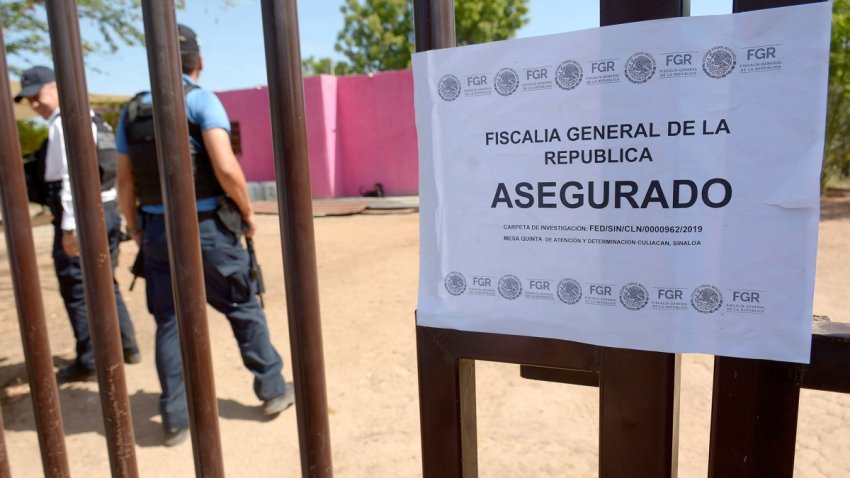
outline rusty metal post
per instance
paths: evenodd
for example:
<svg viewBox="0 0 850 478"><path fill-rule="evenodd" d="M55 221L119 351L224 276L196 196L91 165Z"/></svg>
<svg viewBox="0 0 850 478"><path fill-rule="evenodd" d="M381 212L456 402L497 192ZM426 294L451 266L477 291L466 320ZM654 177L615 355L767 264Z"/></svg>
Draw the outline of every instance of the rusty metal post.
<svg viewBox="0 0 850 478"><path fill-rule="evenodd" d="M312 198L309 169L297 9L295 0L262 0L262 10L274 150L282 250L285 278L287 308L296 399L296 412L299 434L302 477L332 477L332 465L324 365L312 208Z"/></svg>
<svg viewBox="0 0 850 478"><path fill-rule="evenodd" d="M821 2L827 0L733 0L733 13L738 13L743 12L770 8L781 7Z"/></svg>
<svg viewBox="0 0 850 478"><path fill-rule="evenodd" d="M416 51L419 52L456 46L456 42L454 10L454 0L414 0L414 16Z"/></svg>
<svg viewBox="0 0 850 478"><path fill-rule="evenodd" d="M118 322L111 263L100 191L99 174L84 68L76 3L72 0L48 0L46 7L59 95L70 179L74 202L85 294L106 436L112 476L138 477L133 430L123 364L123 355Z"/></svg>
<svg viewBox="0 0 850 478"><path fill-rule="evenodd" d="M678 444L679 358L677 354L606 348L603 353L602 368L600 372L600 452L599 463L600 477L632 476L637 477L677 477ZM688 10L689 0L600 0L600 26L630 22L683 16Z"/></svg>
<svg viewBox="0 0 850 478"><path fill-rule="evenodd" d="M625 476L637 478L676 477L678 470L678 418L680 363L678 354L611 348L602 348L599 377L600 399L599 478L615 478Z"/></svg>
<svg viewBox="0 0 850 478"><path fill-rule="evenodd" d="M792 477L794 469L796 433L801 383L802 365L793 363L746 359L716 356L715 360L708 477Z"/></svg>
<svg viewBox="0 0 850 478"><path fill-rule="evenodd" d="M422 476L426 478L472 478L478 476L476 397L475 376L475 360L459 358L457 352L446 339L457 332L426 327L416 326L422 460ZM486 337L478 334L466 334L469 339L461 342L471 348L486 341Z"/></svg>
<svg viewBox="0 0 850 478"><path fill-rule="evenodd" d="M0 92L3 96L0 106L0 169L0 190L5 234L27 372L32 393L32 400L44 474L51 477L66 477L70 475L65 445L62 418L47 331L39 278L20 149L11 96L6 95L10 90L3 35L3 26L0 22ZM0 462L6 462L6 475L0 468L0 476L9 476L4 446L3 458Z"/></svg>
<svg viewBox="0 0 850 478"><path fill-rule="evenodd" d="M0 478L11 478L11 473L7 451L5 442L4 431L4 426L2 418L2 414L0 414ZM0 42L0 46L3 46L1 40ZM68 476L67 474L62 476Z"/></svg>
<svg viewBox="0 0 850 478"><path fill-rule="evenodd" d="M624 23L685 16L689 11L690 0L600 0L600 26L605 26Z"/></svg>
<svg viewBox="0 0 850 478"><path fill-rule="evenodd" d="M178 324L193 446L196 474L205 477L223 477L224 473L206 307L206 301L192 162L189 149L189 137L174 5L173 0L144 0L142 4L147 52L152 92L158 161L165 208L165 216L173 294Z"/></svg>

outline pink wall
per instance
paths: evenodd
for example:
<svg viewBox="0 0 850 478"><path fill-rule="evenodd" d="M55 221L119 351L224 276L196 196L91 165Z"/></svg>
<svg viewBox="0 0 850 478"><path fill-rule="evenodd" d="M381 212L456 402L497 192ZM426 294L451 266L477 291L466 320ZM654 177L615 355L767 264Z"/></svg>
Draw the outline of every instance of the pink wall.
<svg viewBox="0 0 850 478"><path fill-rule="evenodd" d="M270 114L267 87L259 87L254 89L239 90L216 93L225 107L231 122L240 122L241 145L242 151L238 158L247 178L250 182L274 180L274 172L273 151L271 143L271 135Z"/></svg>
<svg viewBox="0 0 850 478"><path fill-rule="evenodd" d="M338 120L337 146L344 159L341 164L341 172L344 179L341 193L346 196L359 196L363 190L372 189L375 183L381 182L387 195L409 195L418 193L418 156L413 101L413 79L411 70L405 70L371 75L359 75L340 78L338 89Z"/></svg>
<svg viewBox="0 0 850 478"><path fill-rule="evenodd" d="M373 189L375 183L380 182L388 195L414 195L418 193L417 141L414 118L412 72L405 70L378 74L337 77L324 75L304 79L304 87L311 182L314 197L360 196L362 191ZM267 87L218 93L232 121L240 123L242 150L239 160L250 182L274 181L274 171Z"/></svg>
<svg viewBox="0 0 850 478"><path fill-rule="evenodd" d="M324 75L304 79L304 90L307 124L308 146L312 192L314 197L337 197L339 189L337 182L339 178L338 172L336 144L337 138L337 77Z"/></svg>

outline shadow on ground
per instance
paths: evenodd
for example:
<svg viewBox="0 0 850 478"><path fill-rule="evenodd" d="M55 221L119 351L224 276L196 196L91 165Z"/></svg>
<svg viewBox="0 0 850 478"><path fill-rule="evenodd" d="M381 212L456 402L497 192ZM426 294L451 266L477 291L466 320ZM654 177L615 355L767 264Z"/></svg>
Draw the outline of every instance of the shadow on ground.
<svg viewBox="0 0 850 478"><path fill-rule="evenodd" d="M96 382L60 384L59 395L62 411L64 429L66 436L93 432L105 437L99 393ZM0 382L3 386L0 402L2 406L5 431L36 431L30 391L24 363L5 364L6 358L0 356ZM138 390L129 395L136 444L141 447L152 447L161 446L163 437L158 408L159 393ZM263 415L259 407L246 405L231 399L218 399L219 417L226 419L259 421L264 422L273 419ZM54 366L61 367L71 362L66 359L54 357Z"/></svg>

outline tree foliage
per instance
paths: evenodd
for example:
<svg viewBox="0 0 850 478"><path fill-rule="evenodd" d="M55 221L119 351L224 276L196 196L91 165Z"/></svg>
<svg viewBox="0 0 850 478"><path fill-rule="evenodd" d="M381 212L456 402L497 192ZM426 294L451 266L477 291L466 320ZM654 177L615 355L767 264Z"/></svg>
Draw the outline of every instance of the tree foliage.
<svg viewBox="0 0 850 478"><path fill-rule="evenodd" d="M317 58L313 56L310 56L302 60L302 67L303 75L308 76L312 76L322 74L344 75L354 73L348 63L344 62L335 62L331 57L325 57Z"/></svg>
<svg viewBox="0 0 850 478"><path fill-rule="evenodd" d="M835 0L834 7L830 55L830 64L827 121L822 183L837 177L846 177L850 171L850 106L850 0Z"/></svg>
<svg viewBox="0 0 850 478"><path fill-rule="evenodd" d="M48 127L42 122L31 119L19 120L16 122L19 136L22 154L26 155L36 151L47 138L48 134Z"/></svg>
<svg viewBox="0 0 850 478"><path fill-rule="evenodd" d="M44 58L51 58L50 41L46 11L46 0L0 0L0 16L10 73L17 75L35 61ZM94 38L88 37L81 39L84 54L95 53L115 53L123 45L131 46L144 44L144 35L142 23L142 13L139 0L76 0L78 16L81 22L94 26L99 35ZM47 136L47 128L36 120L22 120L17 123L23 154L28 154L38 148ZM121 104L100 105L109 122L115 125ZM217 0L224 7L233 5L237 0ZM175 4L178 9L185 8L185 0L176 0Z"/></svg>
<svg viewBox="0 0 850 478"><path fill-rule="evenodd" d="M517 31L528 22L528 13L527 0L457 0L455 4L455 19L457 43L461 45L475 44L512 38Z"/></svg>
<svg viewBox="0 0 850 478"><path fill-rule="evenodd" d="M76 0L78 17L81 23L94 26L99 35L95 38L81 38L84 54L95 53L114 54L122 45L131 46L144 44L144 37L140 0ZM17 74L30 65L30 58L51 57L50 40L45 9L46 0L0 0L0 20L3 26L3 32L11 73ZM225 8L234 4L239 0L219 0L216 2ZM185 8L185 0L175 0L175 6L179 9Z"/></svg>
<svg viewBox="0 0 850 478"><path fill-rule="evenodd" d="M413 30L412 0L366 0L362 3L358 0L347 0L340 9L344 20L344 28L339 32L335 50L347 58L353 72L371 72L406 68L409 64L414 45Z"/></svg>
<svg viewBox="0 0 850 478"><path fill-rule="evenodd" d="M29 63L28 59L32 57L50 57L50 40L45 9L46 0L1 0L0 5L0 18L5 29L4 34L10 67L13 73L17 73ZM143 44L143 32L141 28L141 11L138 0L77 0L77 7L80 21L93 23L100 34L99 38L83 38L82 45L85 53L100 52L115 53L122 44L133 45Z"/></svg>
<svg viewBox="0 0 850 478"><path fill-rule="evenodd" d="M328 73L342 74L351 73L364 73L409 68L415 44L412 0L347 0L340 9L345 24L338 35L335 50L344 56L347 60L333 64L329 58L308 58L303 63L305 74ZM528 20L528 0L456 0L454 4L457 44L464 45L511 38Z"/></svg>

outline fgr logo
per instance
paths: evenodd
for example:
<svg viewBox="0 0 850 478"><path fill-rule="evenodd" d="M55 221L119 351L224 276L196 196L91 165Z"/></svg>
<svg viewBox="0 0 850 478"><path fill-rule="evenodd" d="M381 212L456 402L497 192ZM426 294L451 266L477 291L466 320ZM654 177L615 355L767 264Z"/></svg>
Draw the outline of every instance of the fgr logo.
<svg viewBox="0 0 850 478"><path fill-rule="evenodd" d="M656 69L656 62L653 56L646 52L637 52L629 57L625 65L625 75L632 83L639 84L645 83L654 76Z"/></svg>
<svg viewBox="0 0 850 478"><path fill-rule="evenodd" d="M615 307L617 306L616 292L614 292L614 286L610 284L596 283L586 283L588 289L587 293L584 297L584 303L588 305L598 306Z"/></svg>
<svg viewBox="0 0 850 478"><path fill-rule="evenodd" d="M712 313L720 309L723 303L723 297L721 291L717 288L711 285L701 285L694 289L691 295L691 304L696 311L703 313Z"/></svg>
<svg viewBox="0 0 850 478"><path fill-rule="evenodd" d="M519 77L515 70L508 68L501 68L496 74L494 78L494 88L497 93L503 96L510 96L516 91L519 85Z"/></svg>
<svg viewBox="0 0 850 478"><path fill-rule="evenodd" d="M579 302L582 296L582 287L578 282L570 278L565 278L559 282L557 290L557 297L563 302L569 305L573 305Z"/></svg>
<svg viewBox="0 0 850 478"><path fill-rule="evenodd" d="M531 68L526 70L526 80L532 81L537 80L548 80L548 69L544 67L538 68Z"/></svg>
<svg viewBox="0 0 850 478"><path fill-rule="evenodd" d="M568 90L572 90L581 83L583 76L583 70L581 66L578 62L572 60L568 60L561 63L557 68L555 74L555 79L556 83L561 89Z"/></svg>
<svg viewBox="0 0 850 478"><path fill-rule="evenodd" d="M532 290L544 292L550 292L551 283L547 280L533 279L529 281L529 289Z"/></svg>
<svg viewBox="0 0 850 478"><path fill-rule="evenodd" d="M455 296L463 294L466 289L466 282L465 278L462 273L456 272L450 272L446 277L444 281L444 285L447 291L451 294Z"/></svg>
<svg viewBox="0 0 850 478"><path fill-rule="evenodd" d="M658 288L657 295L659 300L683 300L683 290L674 288Z"/></svg>
<svg viewBox="0 0 850 478"><path fill-rule="evenodd" d="M498 291L503 298L511 300L515 299L521 295L522 289L521 281L515 275L506 275L501 277L498 284Z"/></svg>
<svg viewBox="0 0 850 478"><path fill-rule="evenodd" d="M473 287L477 287L488 288L492 287L491 280L489 277L479 276L473 276Z"/></svg>
<svg viewBox="0 0 850 478"><path fill-rule="evenodd" d="M461 94L461 84L459 80L455 75L447 74L442 77L438 85L438 93L441 98L446 101L453 101Z"/></svg>
<svg viewBox="0 0 850 478"><path fill-rule="evenodd" d="M733 292L733 302L741 302L745 303L756 304L760 303L761 297L760 298L761 293L757 291L737 290Z"/></svg>
<svg viewBox="0 0 850 478"><path fill-rule="evenodd" d="M774 59L776 58L776 48L773 46L766 46L764 47L756 47L747 49L747 61L763 60Z"/></svg>
<svg viewBox="0 0 850 478"><path fill-rule="evenodd" d="M591 73L604 73L613 72L615 69L615 62L612 60L601 60L599 61L595 61L591 63Z"/></svg>
<svg viewBox="0 0 850 478"><path fill-rule="evenodd" d="M666 66L688 66L692 65L692 55L689 53L673 53L665 55Z"/></svg>
<svg viewBox="0 0 850 478"><path fill-rule="evenodd" d="M759 73L780 71L782 67L781 53L779 49L782 45L777 44L773 45L763 45L739 48L746 52L745 56L738 67L739 72L743 74L748 73Z"/></svg>
<svg viewBox="0 0 850 478"><path fill-rule="evenodd" d="M620 301L624 307L630 310L640 310L647 305L649 298L649 294L647 290L642 284L632 282L623 286L620 291Z"/></svg>
<svg viewBox="0 0 850 478"><path fill-rule="evenodd" d="M703 58L702 65L703 70L707 76L717 79L723 78L729 75L734 69L737 63L736 56L733 50L725 46L717 46L707 51Z"/></svg>
<svg viewBox="0 0 850 478"><path fill-rule="evenodd" d="M467 81L467 87L479 87L487 85L487 75L472 75L466 77Z"/></svg>
<svg viewBox="0 0 850 478"><path fill-rule="evenodd" d="M725 311L731 313L754 314L763 314L767 313L765 292L764 291L740 289L733 289L731 301L726 304Z"/></svg>
<svg viewBox="0 0 850 478"><path fill-rule="evenodd" d="M612 288L610 285L602 284L590 284L590 293L597 296L612 296Z"/></svg>

